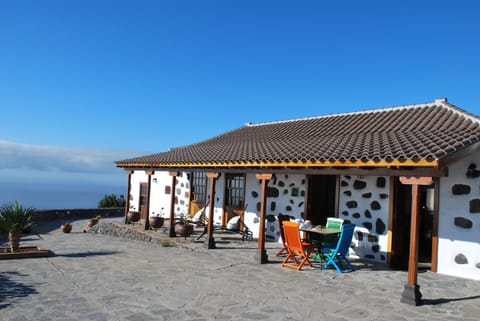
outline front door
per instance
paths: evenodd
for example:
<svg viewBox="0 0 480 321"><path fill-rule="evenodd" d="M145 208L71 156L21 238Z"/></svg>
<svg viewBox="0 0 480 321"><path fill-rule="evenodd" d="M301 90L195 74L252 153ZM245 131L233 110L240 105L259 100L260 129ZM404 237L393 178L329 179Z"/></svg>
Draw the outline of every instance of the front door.
<svg viewBox="0 0 480 321"><path fill-rule="evenodd" d="M407 269L408 267L410 240L411 214L411 202L412 196L411 189L411 185L404 185L396 177L394 185L394 208L392 226L392 240L391 263L392 268L403 269ZM427 186L419 186L419 227L418 262L428 267L431 263L432 257L432 243L434 207L434 184Z"/></svg>
<svg viewBox="0 0 480 321"><path fill-rule="evenodd" d="M313 225L321 225L325 226L326 224L327 217L332 217L336 216L336 201L337 181L337 177L333 175L310 175L308 178L308 188L306 212L305 219L311 221Z"/></svg>
<svg viewBox="0 0 480 321"><path fill-rule="evenodd" d="M146 219L147 217L147 210L148 190L148 183L140 183L140 189L139 206L139 210L141 214L141 219Z"/></svg>

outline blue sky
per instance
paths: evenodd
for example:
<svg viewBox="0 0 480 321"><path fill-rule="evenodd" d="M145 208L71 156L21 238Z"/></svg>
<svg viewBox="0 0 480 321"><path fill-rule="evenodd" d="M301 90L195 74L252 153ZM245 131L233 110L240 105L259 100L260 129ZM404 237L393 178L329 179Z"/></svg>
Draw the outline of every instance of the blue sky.
<svg viewBox="0 0 480 321"><path fill-rule="evenodd" d="M117 160L165 150L208 138L244 124L432 101L436 98L447 97L450 102L480 116L480 5L478 1L280 1L223 1L67 0L0 0L0 180L42 178L100 180L124 183L125 175L112 164Z"/></svg>

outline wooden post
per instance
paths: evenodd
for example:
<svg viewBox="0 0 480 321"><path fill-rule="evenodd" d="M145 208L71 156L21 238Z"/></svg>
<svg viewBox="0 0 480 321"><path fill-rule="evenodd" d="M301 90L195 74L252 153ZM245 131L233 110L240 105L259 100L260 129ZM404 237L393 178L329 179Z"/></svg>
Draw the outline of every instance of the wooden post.
<svg viewBox="0 0 480 321"><path fill-rule="evenodd" d="M413 177L400 177L400 181L404 184L408 185L412 185L411 217L410 240L410 247L408 269L408 273L407 284L405 284L401 299L401 302L417 306L422 304L420 288L417 282L418 256L419 220L419 192L418 185L429 185L433 182L431 177L421 177L417 178Z"/></svg>
<svg viewBox="0 0 480 321"><path fill-rule="evenodd" d="M216 248L215 239L214 241L213 232L213 225L214 217L213 219L215 196L215 190L216 180L219 176L219 173L218 173L208 172L210 173L206 173L206 175L210 180L210 192L209 209L207 227L207 235L206 239L204 243L204 246L209 249L213 249Z"/></svg>
<svg viewBox="0 0 480 321"><path fill-rule="evenodd" d="M126 196L125 213L124 223L127 224L128 224L128 214L130 207L130 201L131 183L131 177L134 171L130 170L125 170L126 174L128 175L127 190Z"/></svg>
<svg viewBox="0 0 480 321"><path fill-rule="evenodd" d="M146 171L146 173L148 176L147 191L146 210L146 217L145 221L144 230L149 230L150 228L149 220L150 208L150 202L151 184L151 177L154 173L154 171Z"/></svg>
<svg viewBox="0 0 480 321"><path fill-rule="evenodd" d="M178 174L178 172L169 172L169 175L172 176L171 190L170 209L170 213L169 220L170 222L169 237L176 237L175 225L174 216L175 201L176 183L176 177Z"/></svg>
<svg viewBox="0 0 480 321"><path fill-rule="evenodd" d="M266 211L267 185L268 181L272 178L272 174L256 174L256 178L261 181L261 193L260 216L260 221L258 243L258 249L254 257L255 262L262 264L268 263L268 257L265 248L265 229Z"/></svg>

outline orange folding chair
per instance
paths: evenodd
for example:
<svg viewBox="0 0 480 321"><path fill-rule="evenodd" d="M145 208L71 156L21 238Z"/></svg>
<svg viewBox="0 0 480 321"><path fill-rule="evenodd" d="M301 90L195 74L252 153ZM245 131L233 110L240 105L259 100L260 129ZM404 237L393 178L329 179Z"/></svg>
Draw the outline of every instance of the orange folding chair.
<svg viewBox="0 0 480 321"><path fill-rule="evenodd" d="M297 222L284 221L283 224L284 233L288 254L282 263L282 266L296 269L297 271L301 270L304 264L307 263L311 268L312 265L309 258L315 249L315 245L307 242L302 242L300 236L300 232L298 224Z"/></svg>
<svg viewBox="0 0 480 321"><path fill-rule="evenodd" d="M285 239L283 226L283 222L285 221L289 221L290 217L291 216L280 214L278 214L277 218L279 226L279 232L281 240L283 245L282 249L278 252L277 252L276 256L279 256L283 254L283 253L287 254L288 252Z"/></svg>

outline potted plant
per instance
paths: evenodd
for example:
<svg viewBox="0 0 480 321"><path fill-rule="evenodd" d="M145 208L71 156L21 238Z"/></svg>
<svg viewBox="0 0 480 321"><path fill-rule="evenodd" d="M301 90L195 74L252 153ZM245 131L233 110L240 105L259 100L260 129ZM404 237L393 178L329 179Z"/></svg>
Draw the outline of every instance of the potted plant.
<svg viewBox="0 0 480 321"><path fill-rule="evenodd" d="M10 249L12 253L14 252L18 252L20 247L20 241L23 230L27 230L32 227L33 223L33 214L35 211L35 209L28 207L24 207L19 204L17 200L15 203L8 203L3 205L0 209L0 230L8 233Z"/></svg>
<svg viewBox="0 0 480 321"><path fill-rule="evenodd" d="M163 211L163 207L162 207L160 212L158 213L152 212L152 213L149 217L149 224L151 228L155 229L160 228L163 226L164 222Z"/></svg>
<svg viewBox="0 0 480 321"><path fill-rule="evenodd" d="M134 206L130 206L129 210L127 214L127 219L129 223L134 223L139 221L141 217L141 215L139 211L136 211Z"/></svg>
<svg viewBox="0 0 480 321"><path fill-rule="evenodd" d="M188 220L187 216L184 214L182 214L179 219L175 224L175 229L176 233L180 235L180 236L187 237L191 235L193 233L194 227Z"/></svg>

